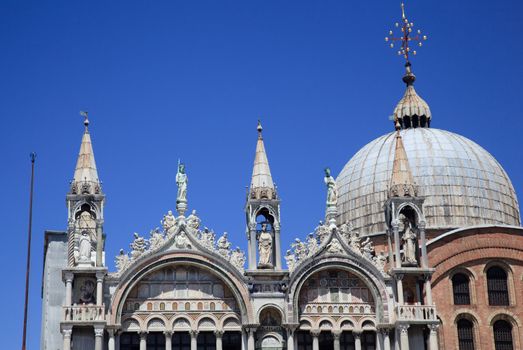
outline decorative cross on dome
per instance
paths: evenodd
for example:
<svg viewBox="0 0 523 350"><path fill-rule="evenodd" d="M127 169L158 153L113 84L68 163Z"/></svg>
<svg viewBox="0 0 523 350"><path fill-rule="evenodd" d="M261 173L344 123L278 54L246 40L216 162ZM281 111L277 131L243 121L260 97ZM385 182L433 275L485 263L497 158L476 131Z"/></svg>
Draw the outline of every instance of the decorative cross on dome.
<svg viewBox="0 0 523 350"><path fill-rule="evenodd" d="M395 22L395 28L401 28L401 35L397 37L394 36L393 30L389 30L389 35L385 37L385 41L389 43L391 48L395 48L395 42L400 42L400 47L397 54L404 57L406 61L407 65L410 65L409 56L411 54L416 55L416 50L412 50L410 46L411 42L416 42L419 47L421 47L423 41L427 40L427 35L421 35L421 30L418 29L415 36L412 36L414 24L413 22L409 22L405 14L405 8L404 3L401 3L402 17L402 23Z"/></svg>

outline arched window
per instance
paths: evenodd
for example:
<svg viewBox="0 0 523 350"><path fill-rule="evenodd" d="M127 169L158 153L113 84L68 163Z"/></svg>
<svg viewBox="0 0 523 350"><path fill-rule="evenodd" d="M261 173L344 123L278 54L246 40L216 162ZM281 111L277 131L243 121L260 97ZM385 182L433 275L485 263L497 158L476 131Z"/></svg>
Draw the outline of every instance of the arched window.
<svg viewBox="0 0 523 350"><path fill-rule="evenodd" d="M460 319L457 323L458 342L459 346L459 350L474 350L474 344L473 323L466 319Z"/></svg>
<svg viewBox="0 0 523 350"><path fill-rule="evenodd" d="M487 283L488 291L489 305L509 305L509 300L507 278L507 274L505 270L498 266L494 266L489 268L487 272Z"/></svg>
<svg viewBox="0 0 523 350"><path fill-rule="evenodd" d="M494 336L495 350L513 350L512 327L510 323L503 320L499 320L494 323L493 328Z"/></svg>
<svg viewBox="0 0 523 350"><path fill-rule="evenodd" d="M462 273L456 273L452 278L453 291L454 303L456 305L470 305L470 297L469 280L468 276Z"/></svg>

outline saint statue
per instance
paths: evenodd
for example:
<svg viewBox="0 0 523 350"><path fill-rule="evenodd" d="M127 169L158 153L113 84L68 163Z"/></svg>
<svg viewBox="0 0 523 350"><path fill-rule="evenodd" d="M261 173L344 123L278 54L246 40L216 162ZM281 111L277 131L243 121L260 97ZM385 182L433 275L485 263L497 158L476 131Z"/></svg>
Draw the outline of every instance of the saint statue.
<svg viewBox="0 0 523 350"><path fill-rule="evenodd" d="M227 232L223 232L225 233L218 239L217 244L218 253L227 259L229 258L231 244L228 240L227 236Z"/></svg>
<svg viewBox="0 0 523 350"><path fill-rule="evenodd" d="M165 214L164 217L162 221L161 222L162 225L165 233L169 233L168 232L171 228L175 226L176 222L176 219L173 214L171 210L169 210L166 216Z"/></svg>
<svg viewBox="0 0 523 350"><path fill-rule="evenodd" d="M82 262L89 262L90 264L91 258L91 239L89 234L87 230L83 230L81 234L81 236L79 240L79 261Z"/></svg>
<svg viewBox="0 0 523 350"><path fill-rule="evenodd" d="M327 206L336 206L337 204L337 197L338 197L336 184L335 180L332 176L330 170L330 168L325 168L325 176L324 181L327 187Z"/></svg>
<svg viewBox="0 0 523 350"><path fill-rule="evenodd" d="M404 230L402 235L403 247L403 265L417 265L416 254L416 233L413 231L411 222L406 216L402 215L399 219L403 222Z"/></svg>
<svg viewBox="0 0 523 350"><path fill-rule="evenodd" d="M267 224L263 223L262 226L262 231L258 238L259 260L258 267L263 268L273 268L272 261L272 249L273 241L272 234L267 231Z"/></svg>
<svg viewBox="0 0 523 350"><path fill-rule="evenodd" d="M286 254L284 258L286 262L286 263L290 273L291 272L294 270L295 266L295 256L296 255L292 254L291 250L287 250Z"/></svg>
<svg viewBox="0 0 523 350"><path fill-rule="evenodd" d="M185 166L183 163L179 163L178 166L178 170L176 176L176 182L178 187L177 198L177 202L186 202L187 200L186 195L187 197L187 186L188 180L187 176L185 172Z"/></svg>

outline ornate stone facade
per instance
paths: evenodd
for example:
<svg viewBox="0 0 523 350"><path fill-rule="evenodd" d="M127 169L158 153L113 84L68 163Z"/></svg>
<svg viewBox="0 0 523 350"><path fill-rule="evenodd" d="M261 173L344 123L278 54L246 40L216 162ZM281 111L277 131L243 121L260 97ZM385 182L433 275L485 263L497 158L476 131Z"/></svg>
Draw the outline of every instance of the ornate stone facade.
<svg viewBox="0 0 523 350"><path fill-rule="evenodd" d="M327 167L324 178L326 189L325 218L309 233L295 239L282 258L280 198L272 178L260 123L252 176L245 207L248 254L234 246L226 232L219 235L204 225L194 209L188 216L189 175L184 164L179 163L176 178L178 190L173 209L161 215L148 234L129 234L129 246L115 257L116 271L109 272L105 263L105 236L103 231L105 196L98 178L87 120L74 177L67 197L68 223L66 232L46 232L43 301L42 350L91 350L201 350L320 350L498 349L519 349L523 344L520 331L523 320L521 288L523 237L523 227L493 224L493 213L503 213L499 218L503 223L519 224L519 208L508 177L494 160L484 157L490 166L456 162L454 148L445 146L450 138L474 154L477 147L448 133L428 129L432 117L428 104L418 96L413 87L414 80L409 64L407 68L407 93L395 111L397 131L360 151L335 180ZM436 164L432 154L416 148L415 157L411 157L414 139L425 136L438 141L447 158ZM452 164L461 171L478 170L462 181L458 171L448 178L441 178L440 164ZM485 173L491 173L493 182L483 193L500 192L497 201L483 200L476 190L486 186ZM430 168L439 174L435 183L427 183L422 174ZM488 213L484 225L475 227L482 213ZM452 193L434 193L448 186L454 186ZM380 153L374 154L375 147L388 154L385 162ZM481 199L473 211L471 198ZM458 194L464 191L472 191L463 198ZM371 160L375 168L368 172ZM472 176L477 180L469 187Z"/></svg>

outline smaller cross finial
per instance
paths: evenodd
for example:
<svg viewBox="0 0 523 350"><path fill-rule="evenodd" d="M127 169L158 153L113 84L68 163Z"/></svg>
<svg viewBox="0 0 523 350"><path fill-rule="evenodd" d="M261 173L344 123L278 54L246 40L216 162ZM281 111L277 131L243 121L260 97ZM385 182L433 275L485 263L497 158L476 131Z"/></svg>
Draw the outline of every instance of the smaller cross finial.
<svg viewBox="0 0 523 350"><path fill-rule="evenodd" d="M84 116L84 124L86 131L88 130L89 122L88 116L88 112L86 111L80 111L80 114L83 118Z"/></svg>
<svg viewBox="0 0 523 350"><path fill-rule="evenodd" d="M405 11L405 7L404 3L401 3L402 19L402 23L395 22L395 27L401 29L401 35L395 37L393 30L389 30L389 35L385 37L385 41L390 44L391 49L395 47L395 41L400 42L400 46L398 51L398 55L403 56L406 61L406 65L410 65L410 54L415 55L417 54L417 51L411 49L411 43L416 42L418 47L422 47L423 41L427 40L427 35L421 35L421 30L418 29L415 34L413 33L414 23L409 21L406 15Z"/></svg>

